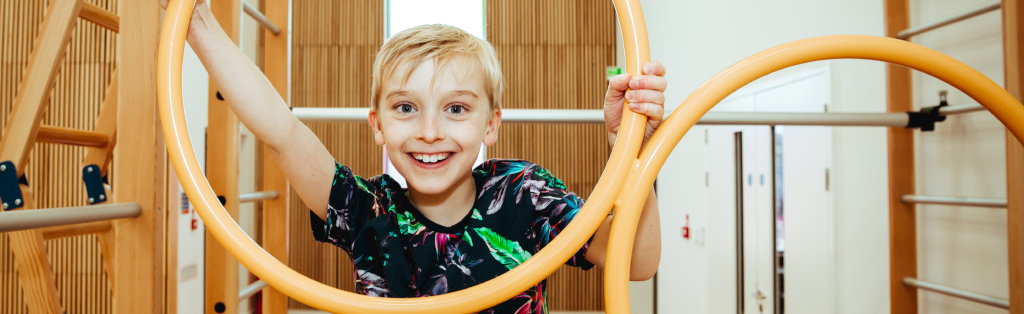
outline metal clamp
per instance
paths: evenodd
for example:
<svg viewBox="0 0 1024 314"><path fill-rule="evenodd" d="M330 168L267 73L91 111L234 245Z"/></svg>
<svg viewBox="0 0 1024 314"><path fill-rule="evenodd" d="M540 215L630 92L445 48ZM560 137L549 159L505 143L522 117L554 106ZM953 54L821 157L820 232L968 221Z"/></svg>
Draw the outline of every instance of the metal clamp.
<svg viewBox="0 0 1024 314"><path fill-rule="evenodd" d="M82 171L82 176L88 197L88 203L91 205L107 202L107 197L102 176L100 172L100 168L96 164L91 164L84 167Z"/></svg>
<svg viewBox="0 0 1024 314"><path fill-rule="evenodd" d="M920 128L921 131L934 131L936 122L941 122L946 120L946 116L941 113L941 107L948 107L947 96L947 91L942 89L939 93L940 104L936 106L921 108L919 112L907 112L909 118L907 128Z"/></svg>
<svg viewBox="0 0 1024 314"><path fill-rule="evenodd" d="M10 161L0 162L0 202L3 210L12 210L20 208L24 206L23 196L20 189L20 184L15 165Z"/></svg>

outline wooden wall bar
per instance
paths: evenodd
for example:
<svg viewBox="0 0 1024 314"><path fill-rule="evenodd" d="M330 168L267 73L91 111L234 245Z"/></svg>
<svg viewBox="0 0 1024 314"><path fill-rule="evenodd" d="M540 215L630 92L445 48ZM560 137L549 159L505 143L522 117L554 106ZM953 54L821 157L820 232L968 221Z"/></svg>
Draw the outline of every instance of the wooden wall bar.
<svg viewBox="0 0 1024 314"><path fill-rule="evenodd" d="M904 277L917 278L916 205L902 202L901 196L907 194L916 194L915 171L914 130L906 128L887 128L888 156L888 169L890 280L890 303L891 313L918 313L918 290L902 283ZM910 69L899 65L887 64L887 112L901 112L912 111L912 81ZM895 37L899 31L909 28L910 24L909 11L909 0L885 0L885 28L887 37Z"/></svg>
<svg viewBox="0 0 1024 314"><path fill-rule="evenodd" d="M115 67L117 34L87 21L79 19L51 94L49 106L42 124L91 131L103 99L105 89ZM99 246L93 234L47 241L47 250L55 273L62 304L67 313L110 313L112 309L111 291L102 268ZM3 34L0 38L0 128L4 127L9 116L17 89L48 1L44 0L0 0L0 24L3 28ZM34 146L26 173L39 208L87 205L80 165L86 153L85 147L41 143ZM7 237L3 235L0 239L0 313L11 314L27 313ZM84 0L112 12L118 12L118 0Z"/></svg>
<svg viewBox="0 0 1024 314"><path fill-rule="evenodd" d="M1024 314L1024 148L1015 136L1006 131L1008 207L1007 218L1008 225L1009 263L1009 297L1011 314ZM1003 18L1005 82L1006 89L1019 101L1024 99L1024 6L1018 1L1004 0L1002 10Z"/></svg>
<svg viewBox="0 0 1024 314"><path fill-rule="evenodd" d="M599 109L606 86L604 67L614 64L614 14L611 2L604 0L571 1L567 0L486 0L487 37L497 50L507 82L507 91L502 102L506 108ZM384 0L337 1L323 0L293 0L292 107L369 107L371 68L374 56L384 40ZM517 158L533 161L550 170L581 196L587 197L596 183L610 152L602 125L527 125L503 124L498 143L488 151L488 158ZM294 193L291 198L289 263L298 271L324 283L352 291L354 287L351 261L339 248L314 242L310 231L308 209ZM309 123L310 128L317 134L338 161L352 168L357 175L369 177L381 174L382 148L374 144L369 126L364 123ZM551 276L548 298L551 311L598 311L603 309L602 276L600 270L582 271L567 266ZM308 308L294 300L289 305L293 308Z"/></svg>

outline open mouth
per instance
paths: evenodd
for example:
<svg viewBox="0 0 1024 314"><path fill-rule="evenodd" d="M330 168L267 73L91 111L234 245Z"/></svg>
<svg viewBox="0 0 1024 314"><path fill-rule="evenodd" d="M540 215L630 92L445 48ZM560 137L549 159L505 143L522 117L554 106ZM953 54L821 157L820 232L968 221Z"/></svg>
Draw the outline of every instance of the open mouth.
<svg viewBox="0 0 1024 314"><path fill-rule="evenodd" d="M442 153L407 153L410 157L424 164L431 165L441 163L449 158L455 154L447 151Z"/></svg>

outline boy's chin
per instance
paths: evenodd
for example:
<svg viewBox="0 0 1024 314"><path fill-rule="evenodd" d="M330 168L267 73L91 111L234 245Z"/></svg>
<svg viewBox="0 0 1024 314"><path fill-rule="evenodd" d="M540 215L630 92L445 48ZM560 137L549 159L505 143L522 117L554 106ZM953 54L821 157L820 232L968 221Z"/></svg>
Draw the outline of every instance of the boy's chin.
<svg viewBox="0 0 1024 314"><path fill-rule="evenodd" d="M412 189L421 194L432 195L442 194L453 188L454 182L450 180L438 179L416 180L409 181L406 177L408 186Z"/></svg>

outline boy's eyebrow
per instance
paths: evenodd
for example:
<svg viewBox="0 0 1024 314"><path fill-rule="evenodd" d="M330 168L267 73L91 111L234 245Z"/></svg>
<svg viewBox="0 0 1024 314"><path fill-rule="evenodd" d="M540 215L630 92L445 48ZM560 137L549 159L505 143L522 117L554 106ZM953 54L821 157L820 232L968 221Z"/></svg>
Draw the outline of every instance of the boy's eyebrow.
<svg viewBox="0 0 1024 314"><path fill-rule="evenodd" d="M479 98L476 94L469 90L456 90L451 92L447 94L451 97L464 96L462 95L469 96L475 98Z"/></svg>
<svg viewBox="0 0 1024 314"><path fill-rule="evenodd" d="M384 98L387 99L389 99L394 97L397 96L403 96L409 93L407 92L409 91L401 90L396 90L386 94L388 95Z"/></svg>

